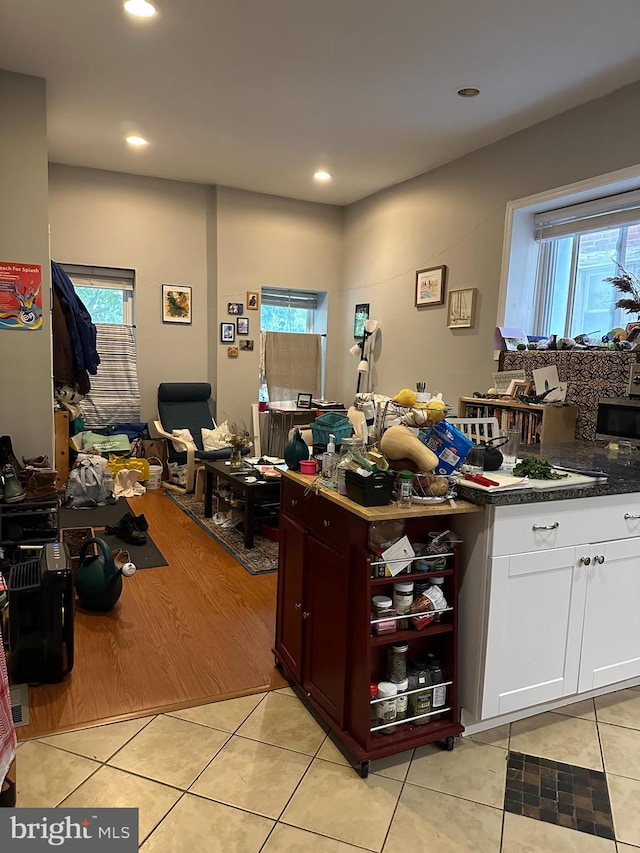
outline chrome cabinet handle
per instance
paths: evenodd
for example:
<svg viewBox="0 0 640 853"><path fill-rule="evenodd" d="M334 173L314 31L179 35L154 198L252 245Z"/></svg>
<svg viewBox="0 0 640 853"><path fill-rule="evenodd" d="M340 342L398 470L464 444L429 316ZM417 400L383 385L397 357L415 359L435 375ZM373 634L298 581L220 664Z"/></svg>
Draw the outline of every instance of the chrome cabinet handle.
<svg viewBox="0 0 640 853"><path fill-rule="evenodd" d="M580 562L584 565L588 566L591 562L591 558L587 556L588 557L582 557L580 558Z"/></svg>
<svg viewBox="0 0 640 853"><path fill-rule="evenodd" d="M303 619L308 619L310 616L311 615L309 611L303 611L302 615Z"/></svg>
<svg viewBox="0 0 640 853"><path fill-rule="evenodd" d="M594 558L594 562L598 563L599 564L603 564L605 561L605 557L602 555L596 555Z"/></svg>
<svg viewBox="0 0 640 853"><path fill-rule="evenodd" d="M531 527L533 531L548 530L553 530L559 528L559 522L557 521L552 524L548 525L541 525L535 524Z"/></svg>
<svg viewBox="0 0 640 853"><path fill-rule="evenodd" d="M626 520L633 519L640 519L640 514L635 514L625 513L624 515L624 519Z"/></svg>
<svg viewBox="0 0 640 853"><path fill-rule="evenodd" d="M302 604L300 602L296 602L294 605L294 606L296 610L300 610L302 608Z"/></svg>
<svg viewBox="0 0 640 853"><path fill-rule="evenodd" d="M297 506L298 501L296 500L298 499L291 499L291 506L293 507Z"/></svg>
<svg viewBox="0 0 640 853"><path fill-rule="evenodd" d="M330 520L326 519L324 519L323 521L323 525L326 529L327 528L330 526Z"/></svg>

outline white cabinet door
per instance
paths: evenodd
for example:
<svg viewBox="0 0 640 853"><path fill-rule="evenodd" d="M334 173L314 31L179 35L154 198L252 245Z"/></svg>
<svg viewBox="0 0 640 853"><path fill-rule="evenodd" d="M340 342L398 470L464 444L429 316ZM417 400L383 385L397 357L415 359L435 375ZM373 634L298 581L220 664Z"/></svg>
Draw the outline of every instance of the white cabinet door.
<svg viewBox="0 0 640 853"><path fill-rule="evenodd" d="M511 712L575 693L577 688L586 581L586 568L580 560L590 553L587 546L561 548L494 558L491 562L491 583L482 715L483 719Z"/></svg>
<svg viewBox="0 0 640 853"><path fill-rule="evenodd" d="M582 692L640 676L640 537L591 545L590 553L591 562L587 570L588 576L579 682L578 691Z"/></svg>

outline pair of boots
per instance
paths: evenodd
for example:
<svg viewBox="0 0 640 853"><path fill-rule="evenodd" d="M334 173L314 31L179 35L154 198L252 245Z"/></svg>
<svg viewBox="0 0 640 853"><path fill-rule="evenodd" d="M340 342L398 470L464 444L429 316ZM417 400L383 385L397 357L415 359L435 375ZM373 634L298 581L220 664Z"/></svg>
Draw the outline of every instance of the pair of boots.
<svg viewBox="0 0 640 853"><path fill-rule="evenodd" d="M115 535L120 539L132 545L143 545L147 543L147 538L146 531L148 528L148 523L144 515L137 516L128 511L115 525L107 525L105 529L107 534Z"/></svg>

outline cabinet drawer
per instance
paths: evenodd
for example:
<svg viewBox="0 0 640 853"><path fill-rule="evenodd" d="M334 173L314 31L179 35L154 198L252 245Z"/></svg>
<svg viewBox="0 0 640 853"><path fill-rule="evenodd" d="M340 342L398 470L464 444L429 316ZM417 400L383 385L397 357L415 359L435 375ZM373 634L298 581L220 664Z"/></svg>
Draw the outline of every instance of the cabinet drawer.
<svg viewBox="0 0 640 853"><path fill-rule="evenodd" d="M305 494L305 489L298 484L285 479L283 483L281 502L281 508L284 513L297 521L310 533L341 551L346 551L358 524L358 520L323 497L312 493Z"/></svg>
<svg viewBox="0 0 640 853"><path fill-rule="evenodd" d="M526 504L506 507L496 507L494 517L492 555L497 556L537 551L640 536L640 493Z"/></svg>

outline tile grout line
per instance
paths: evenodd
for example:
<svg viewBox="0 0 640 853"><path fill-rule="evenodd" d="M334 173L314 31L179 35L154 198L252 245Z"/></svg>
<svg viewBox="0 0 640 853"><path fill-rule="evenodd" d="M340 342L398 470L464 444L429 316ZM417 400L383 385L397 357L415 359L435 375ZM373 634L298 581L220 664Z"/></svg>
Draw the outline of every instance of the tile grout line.
<svg viewBox="0 0 640 853"><path fill-rule="evenodd" d="M603 772L609 803L609 808L611 816L611 821L613 829L614 841L617 850L618 849L617 834L611 800L611 796L609 788L609 782L601 736L600 731L600 723L597 718L597 710L595 704L595 700L592 700L594 704L594 711L596 718L596 729L602 762Z"/></svg>

